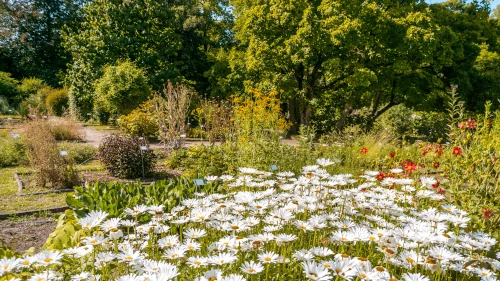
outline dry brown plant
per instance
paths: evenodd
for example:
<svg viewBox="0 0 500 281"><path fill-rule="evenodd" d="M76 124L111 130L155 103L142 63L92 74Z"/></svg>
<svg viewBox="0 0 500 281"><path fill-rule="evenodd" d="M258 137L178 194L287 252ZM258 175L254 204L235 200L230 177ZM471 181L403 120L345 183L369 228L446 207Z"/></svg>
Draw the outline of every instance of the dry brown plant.
<svg viewBox="0 0 500 281"><path fill-rule="evenodd" d="M203 124L203 130L206 134L210 143L213 144L218 140L225 141L227 136L229 135L232 129L233 121L233 114L232 105L230 101L222 101L208 100L204 99L200 101L200 105L195 111L201 124Z"/></svg>
<svg viewBox="0 0 500 281"><path fill-rule="evenodd" d="M28 159L35 176L37 186L56 188L66 188L71 187L78 183L78 176L70 157L63 152L59 151L55 137L51 132L51 128L49 122L43 118L34 118L30 121L27 121L22 125L23 139Z"/></svg>
<svg viewBox="0 0 500 281"><path fill-rule="evenodd" d="M84 137L82 126L69 118L51 117L49 119L50 130L56 139L57 140L82 140Z"/></svg>
<svg viewBox="0 0 500 281"><path fill-rule="evenodd" d="M187 119L192 98L194 95L194 91L186 86L181 84L177 84L174 86L170 81L164 88L163 93L154 93L152 100L155 118L159 128L158 135L166 150L172 150L181 148L185 140L187 129Z"/></svg>

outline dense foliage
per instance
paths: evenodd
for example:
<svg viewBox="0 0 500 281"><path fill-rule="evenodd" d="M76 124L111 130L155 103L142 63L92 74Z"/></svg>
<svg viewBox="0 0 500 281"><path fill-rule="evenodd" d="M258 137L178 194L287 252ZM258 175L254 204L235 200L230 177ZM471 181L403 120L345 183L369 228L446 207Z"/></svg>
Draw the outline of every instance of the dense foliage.
<svg viewBox="0 0 500 281"><path fill-rule="evenodd" d="M145 101L150 94L151 90L148 84L143 70L137 67L129 61L124 61L115 66L109 66L105 68L103 76L96 81L95 90L95 103L94 108L98 115L103 116L116 116L128 114L140 104ZM101 121L107 122L107 118Z"/></svg>
<svg viewBox="0 0 500 281"><path fill-rule="evenodd" d="M99 157L106 169L110 174L119 178L137 178L147 176L153 172L156 161L156 157L153 151L149 149L146 140L137 138L125 137L113 134L103 139L99 147L98 152Z"/></svg>

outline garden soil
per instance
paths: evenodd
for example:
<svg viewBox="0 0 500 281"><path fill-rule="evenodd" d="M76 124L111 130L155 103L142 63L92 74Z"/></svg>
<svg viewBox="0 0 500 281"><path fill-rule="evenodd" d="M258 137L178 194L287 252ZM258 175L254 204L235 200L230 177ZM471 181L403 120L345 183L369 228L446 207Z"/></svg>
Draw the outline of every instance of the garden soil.
<svg viewBox="0 0 500 281"><path fill-rule="evenodd" d="M19 219L19 221L7 220L0 220L0 240L6 243L9 248L21 254L30 248L34 246L37 253L45 243L50 233L54 232L56 225L56 220L52 217L24 217Z"/></svg>

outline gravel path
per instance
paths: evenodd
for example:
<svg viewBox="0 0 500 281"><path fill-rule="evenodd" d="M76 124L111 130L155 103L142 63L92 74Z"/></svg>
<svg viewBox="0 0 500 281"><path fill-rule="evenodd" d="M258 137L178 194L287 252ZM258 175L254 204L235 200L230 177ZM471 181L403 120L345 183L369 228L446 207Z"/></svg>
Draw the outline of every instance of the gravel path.
<svg viewBox="0 0 500 281"><path fill-rule="evenodd" d="M98 147L101 142L103 138L113 133L112 131L100 130L87 126L83 126L84 140L85 142L94 146ZM191 140L187 140L184 146L188 147L196 145L209 145L211 144L207 141L194 140L190 139ZM297 140L287 139L283 139L282 142L288 145L297 146L298 144ZM162 148L163 146L159 143L150 143L151 148ZM220 142L216 142L215 144L220 146Z"/></svg>

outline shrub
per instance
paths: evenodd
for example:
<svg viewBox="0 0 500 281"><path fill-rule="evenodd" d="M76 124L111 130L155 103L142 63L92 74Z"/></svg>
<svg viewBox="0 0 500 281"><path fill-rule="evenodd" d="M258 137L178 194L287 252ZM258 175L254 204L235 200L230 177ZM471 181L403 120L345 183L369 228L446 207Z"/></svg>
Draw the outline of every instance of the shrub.
<svg viewBox="0 0 500 281"><path fill-rule="evenodd" d="M435 142L445 140L447 137L448 130L447 126L448 122L446 114L437 112L415 112L416 116L414 123L415 132L419 135L425 136L426 140L430 142Z"/></svg>
<svg viewBox="0 0 500 281"><path fill-rule="evenodd" d="M21 164L26 164L27 162L24 146L20 138L10 135L5 131L0 131L0 167L15 166Z"/></svg>
<svg viewBox="0 0 500 281"><path fill-rule="evenodd" d="M195 111L198 121L198 123L202 125L201 129L204 131L210 143L214 143L218 139L224 141L231 131L233 129L232 126L233 115L231 102L227 101L204 100L206 99L200 101L200 105Z"/></svg>
<svg viewBox="0 0 500 281"><path fill-rule="evenodd" d="M153 113L152 103L149 101L142 104L136 109L133 110L130 114L122 116L120 118L118 121L118 125L122 131L128 134L138 136L143 136L151 138L157 137L156 136L158 129Z"/></svg>
<svg viewBox="0 0 500 281"><path fill-rule="evenodd" d="M381 115L376 121L374 125L374 131L379 132L383 131L397 137L401 137L413 134L415 117L417 117L412 110L406 107L402 104L400 104L391 108Z"/></svg>
<svg viewBox="0 0 500 281"><path fill-rule="evenodd" d="M14 112L8 110L11 110L10 107L8 100L5 98L6 97L0 96L0 114L13 114Z"/></svg>
<svg viewBox="0 0 500 281"><path fill-rule="evenodd" d="M29 96L21 102L19 106L21 116L29 116L33 110L40 115L46 115L48 112L46 104L46 100L48 95L52 90L49 86L41 89L35 94Z"/></svg>
<svg viewBox="0 0 500 281"><path fill-rule="evenodd" d="M252 90L248 93L252 96L249 98L236 97L233 99L234 105L234 124L238 140L251 141L267 139L275 141L278 141L281 135L285 135L290 125L281 115L281 101L277 98L278 92L276 91L272 91L267 95L257 90Z"/></svg>
<svg viewBox="0 0 500 281"><path fill-rule="evenodd" d="M64 113L68 108L68 95L67 90L63 89L55 89L51 91L50 91L46 99L46 106L48 110L49 113L58 116L62 116Z"/></svg>
<svg viewBox="0 0 500 281"><path fill-rule="evenodd" d="M0 72L0 91L1 95L6 97L7 98L11 101L18 95L18 90L17 88L18 82L16 79L12 78L10 73L4 72Z"/></svg>
<svg viewBox="0 0 500 281"><path fill-rule="evenodd" d="M95 97L96 112L113 115L126 115L147 99L151 92L145 76L145 72L130 61L126 61L114 66L107 66L102 77L95 82Z"/></svg>
<svg viewBox="0 0 500 281"><path fill-rule="evenodd" d="M147 146L146 141L135 138L125 137L113 134L103 139L103 140L99 147L98 152L99 159L102 161L107 171L112 175L121 178L137 178L143 176L151 175L153 171L156 162L156 158L152 150L140 150L141 146Z"/></svg>
<svg viewBox="0 0 500 281"><path fill-rule="evenodd" d="M57 145L56 140L50 131L50 127L48 122L42 119L34 119L36 120L26 122L23 126L24 136L23 138L28 159L36 177L37 185L44 187L50 186L53 188L61 187L68 188L78 183L78 177L72 161L68 157L61 155Z"/></svg>
<svg viewBox="0 0 500 281"><path fill-rule="evenodd" d="M21 93L20 98L24 99L30 96L35 95L41 90L45 88L48 88L48 86L43 80L36 78L25 78L23 79L22 79L18 87L18 91Z"/></svg>
<svg viewBox="0 0 500 281"><path fill-rule="evenodd" d="M86 162L96 157L97 153L97 149L93 146L88 144L77 143L67 142L58 143L59 150L68 152L68 156L77 164L81 164Z"/></svg>
<svg viewBox="0 0 500 281"><path fill-rule="evenodd" d="M58 118L56 119L50 119L49 123L50 127L50 131L54 136L56 140L81 140L83 137L82 127L78 124L69 119L65 118Z"/></svg>

